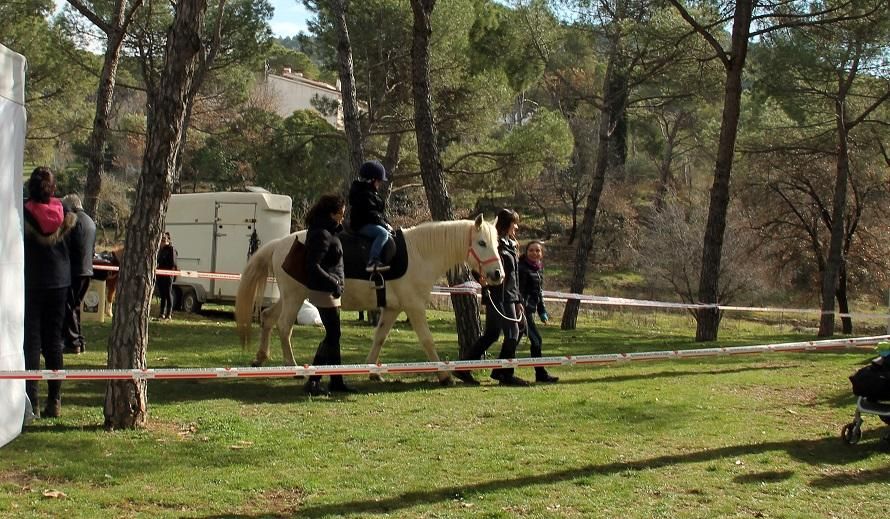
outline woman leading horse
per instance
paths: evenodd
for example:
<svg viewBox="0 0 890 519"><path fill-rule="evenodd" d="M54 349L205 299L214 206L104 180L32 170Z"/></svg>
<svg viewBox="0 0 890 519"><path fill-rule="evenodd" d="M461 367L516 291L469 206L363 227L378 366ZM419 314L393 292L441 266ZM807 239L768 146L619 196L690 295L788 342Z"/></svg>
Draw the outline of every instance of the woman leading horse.
<svg viewBox="0 0 890 519"><path fill-rule="evenodd" d="M429 360L434 362L439 360L425 314L434 284L456 265L466 263L481 273L489 284L501 284L503 276L503 268L497 250L497 233L493 225L487 222L479 215L473 220L443 221L426 223L404 230L404 236L408 258L407 270L403 276L386 282L386 306L382 309L367 362L376 363L385 340L400 312L405 312ZM305 244L306 231L302 231L268 242L252 256L242 274L236 298L235 315L237 328L245 348L249 339L251 322L256 301L264 293L266 280L271 273L278 282L280 298L274 305L263 311L261 317L262 333L254 365L262 365L269 357L269 338L273 326L277 326L281 341L283 358L286 365L295 365L290 339L292 328L299 310L308 293L306 287L284 272L282 265L295 239ZM377 310L377 300L374 288L367 278L355 279L347 278L342 297L342 310ZM440 383L447 384L451 382L450 372L438 372Z"/></svg>

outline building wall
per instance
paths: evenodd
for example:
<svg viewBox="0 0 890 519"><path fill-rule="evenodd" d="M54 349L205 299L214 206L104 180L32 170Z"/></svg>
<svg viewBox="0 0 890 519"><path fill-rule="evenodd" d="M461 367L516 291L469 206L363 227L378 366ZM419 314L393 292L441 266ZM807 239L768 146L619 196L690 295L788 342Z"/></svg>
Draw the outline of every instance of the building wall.
<svg viewBox="0 0 890 519"><path fill-rule="evenodd" d="M270 74L266 75L266 85L274 100L275 112L283 117L287 117L297 110L312 110L318 113L311 101L316 96L338 102L338 108L335 114L322 116L337 129L343 129L343 121L341 101L341 95L337 87L304 78L298 75L285 72L283 75Z"/></svg>

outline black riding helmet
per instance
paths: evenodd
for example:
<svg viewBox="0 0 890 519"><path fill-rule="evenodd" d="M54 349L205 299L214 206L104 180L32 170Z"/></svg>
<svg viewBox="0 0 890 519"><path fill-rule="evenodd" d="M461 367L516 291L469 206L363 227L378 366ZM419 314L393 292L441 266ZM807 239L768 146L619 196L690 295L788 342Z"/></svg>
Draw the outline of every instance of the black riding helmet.
<svg viewBox="0 0 890 519"><path fill-rule="evenodd" d="M379 161L371 160L363 163L360 168L359 174L362 179L386 181L387 179L386 171L384 167Z"/></svg>

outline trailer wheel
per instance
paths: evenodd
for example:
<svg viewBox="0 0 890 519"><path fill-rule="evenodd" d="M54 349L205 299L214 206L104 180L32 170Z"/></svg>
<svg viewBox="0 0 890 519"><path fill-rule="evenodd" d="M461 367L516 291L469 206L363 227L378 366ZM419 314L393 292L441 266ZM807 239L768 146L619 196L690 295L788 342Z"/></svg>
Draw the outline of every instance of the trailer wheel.
<svg viewBox="0 0 890 519"><path fill-rule="evenodd" d="M200 311L202 303L198 299L195 290L191 288L182 288L181 306L182 310L189 313L196 313Z"/></svg>

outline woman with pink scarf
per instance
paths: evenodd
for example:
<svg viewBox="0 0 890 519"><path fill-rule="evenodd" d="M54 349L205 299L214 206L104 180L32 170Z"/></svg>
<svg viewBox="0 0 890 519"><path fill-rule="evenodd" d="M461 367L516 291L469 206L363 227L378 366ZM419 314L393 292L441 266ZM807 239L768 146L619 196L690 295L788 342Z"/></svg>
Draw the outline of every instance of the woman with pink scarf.
<svg viewBox="0 0 890 519"><path fill-rule="evenodd" d="M25 366L27 370L40 370L40 355L44 357L46 369L54 370L63 369L63 346L62 329L64 322L67 294L71 281L71 272L67 236L74 228L77 222L76 214L65 211L59 199L55 198L55 182L53 172L47 167L38 167L33 172L27 184L28 198L24 205L25 299L25 335L24 342ZM51 379L48 383L48 397L42 416L47 417L59 417L61 410L61 381ZM39 416L38 381L26 381L26 392L36 415Z"/></svg>

